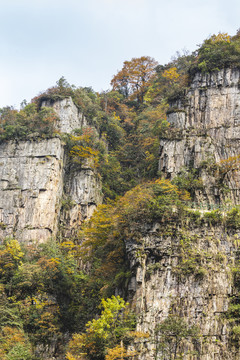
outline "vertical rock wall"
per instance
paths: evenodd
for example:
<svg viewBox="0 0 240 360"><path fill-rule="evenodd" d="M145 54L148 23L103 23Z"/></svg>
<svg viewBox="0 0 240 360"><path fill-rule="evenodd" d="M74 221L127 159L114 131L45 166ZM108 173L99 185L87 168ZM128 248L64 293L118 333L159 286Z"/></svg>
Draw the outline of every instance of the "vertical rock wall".
<svg viewBox="0 0 240 360"><path fill-rule="evenodd" d="M240 71L237 69L229 69L210 74L197 74L194 79L189 90L184 99L177 101L169 111L168 120L170 124L169 130L165 138L161 140L160 147L160 155L159 170L169 178L172 178L178 174L185 168L196 168L203 181L203 190L196 192L196 201L201 202L206 202L210 204L219 204L227 199L233 203L239 203L240 199L239 183L240 175L239 167L234 167L224 173L224 169L219 172L218 166L224 159L229 161L240 154L240 89L239 85L240 77ZM224 188L229 191L224 194L221 190Z"/></svg>
<svg viewBox="0 0 240 360"><path fill-rule="evenodd" d="M96 208L102 201L102 189L100 176L96 172L90 161L85 161L82 165L69 163L67 154L66 156L64 170L63 193L62 204L59 227L59 235L65 238L74 237L83 220L90 218ZM60 132L71 134L77 129L81 129L85 127L92 127L87 121L85 117L73 102L71 98L67 98L62 100L53 102L50 101L42 103L42 106L52 106L60 120L56 125Z"/></svg>
<svg viewBox="0 0 240 360"><path fill-rule="evenodd" d="M239 359L240 355L237 349L231 348L231 328L225 314L229 306L231 298L236 294L232 285L231 269L234 265L236 253L236 239L240 240L240 232L231 231L227 233L222 227L178 229L166 230L166 225L155 224L141 227L142 237L140 242L128 242L126 246L127 254L130 261L130 267L133 274L128 289L129 299L137 315L137 331L148 334L149 338L144 338L138 342L139 360L165 359L156 349L156 330L159 324L171 314L175 314L180 318L184 318L189 326L195 325L199 327L201 335L195 345L191 344L184 348L185 355L182 359L221 360ZM190 246L187 250L187 261L183 262L180 255L181 241L190 242ZM198 258L202 258L202 266L197 267ZM194 356L186 353L195 351L199 354Z"/></svg>
<svg viewBox="0 0 240 360"><path fill-rule="evenodd" d="M18 142L10 141L0 145L0 214L1 228L0 233L1 239L8 237L15 237L21 241L29 242L30 240L43 241L52 236L56 236L58 218L63 187L63 145L58 137L53 139L34 141L22 141Z"/></svg>
<svg viewBox="0 0 240 360"><path fill-rule="evenodd" d="M176 314L187 321L189 325L198 325L201 335L196 343L182 348L184 354L183 359L219 360L235 360L240 358L239 349L231 346L232 335L231 324L226 315L230 303L236 294L233 284L232 269L238 256L238 243L240 239L240 231L235 229L227 229L222 226L211 226L206 224L189 226L179 224L174 226L168 224L140 225L138 231L143 234L140 242L129 241L125 244L132 274L128 289L129 299L137 313L137 331L148 333L150 337L137 341L138 360L169 359L169 355L165 357L157 351L158 339L155 332L159 324L171 314ZM197 208L204 204L209 207L224 206L228 202L232 207L240 203L240 71L236 69L229 69L210 74L197 74L187 94L169 109L168 119L170 126L160 145L160 154L159 169L166 178L172 179L185 171L193 171L201 181L201 187L194 189L194 200ZM195 350L199 355L192 355ZM185 251L186 257L182 256Z"/></svg>
<svg viewBox="0 0 240 360"><path fill-rule="evenodd" d="M91 166L69 167L65 144L58 136L50 139L30 139L26 141L10 141L0 144L0 239L2 240L7 237L14 237L21 241L26 242L34 241L43 242L51 237L55 237L59 228L60 214L64 203L69 203L67 217L67 235L71 234L71 226L75 227L84 219L90 216L96 207L101 201L101 181ZM88 125L85 118L73 103L71 97L54 103L44 102L43 106L53 106L60 119L57 125L59 132L70 133L75 129Z"/></svg>

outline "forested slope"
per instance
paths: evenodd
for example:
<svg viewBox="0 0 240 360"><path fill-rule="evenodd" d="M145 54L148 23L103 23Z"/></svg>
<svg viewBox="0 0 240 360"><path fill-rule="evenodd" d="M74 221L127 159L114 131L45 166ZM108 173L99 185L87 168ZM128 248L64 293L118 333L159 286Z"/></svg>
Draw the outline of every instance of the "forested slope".
<svg viewBox="0 0 240 360"><path fill-rule="evenodd" d="M3 360L66 359L70 360L159 359L239 359L238 349L240 329L239 280L239 251L240 221L239 196L240 132L240 94L239 90L240 68L240 32L233 36L220 33L209 38L192 54L178 54L168 65L159 65L152 57L145 56L124 62L123 67L112 79L111 90L96 94L92 88L75 87L62 78L51 88L34 98L30 104L23 103L20 111L8 107L1 109L0 114L1 183L0 312L0 353ZM35 179L30 169L39 169Z"/></svg>

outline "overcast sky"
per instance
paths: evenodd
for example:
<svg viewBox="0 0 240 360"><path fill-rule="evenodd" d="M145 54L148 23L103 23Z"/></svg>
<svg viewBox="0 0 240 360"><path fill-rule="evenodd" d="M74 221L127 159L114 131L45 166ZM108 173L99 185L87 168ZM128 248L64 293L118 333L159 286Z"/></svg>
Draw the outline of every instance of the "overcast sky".
<svg viewBox="0 0 240 360"><path fill-rule="evenodd" d="M12 105L18 108L23 99L30 101L33 97L56 83L61 76L65 77L69 83L78 86L92 86L95 91L109 90L111 78L122 68L123 62L134 57L149 56L154 58L161 64L166 64L176 52L185 48L193 52L208 36L221 31L234 35L240 26L240 0L160 0L0 0L0 107Z"/></svg>

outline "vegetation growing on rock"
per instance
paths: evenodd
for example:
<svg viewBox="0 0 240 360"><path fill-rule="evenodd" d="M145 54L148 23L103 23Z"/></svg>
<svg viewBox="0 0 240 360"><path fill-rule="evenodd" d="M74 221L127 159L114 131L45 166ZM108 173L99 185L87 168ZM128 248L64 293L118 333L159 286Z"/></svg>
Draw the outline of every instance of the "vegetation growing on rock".
<svg viewBox="0 0 240 360"><path fill-rule="evenodd" d="M201 171L190 166L181 170L172 182L158 173L159 139L182 138L182 132L170 126L166 119L166 112L180 111L170 106L178 98L184 103L189 83L196 72L206 73L229 67L239 67L240 49L239 32L234 36L219 33L208 38L194 54L180 54L165 66L158 65L155 60L149 57L134 58L125 62L122 69L112 79L112 90L98 94L92 89L72 86L62 77L54 87L33 99L32 104L27 104L19 111L9 108L0 109L0 141L23 140L56 136L55 124L58 118L51 108L41 107L44 100L53 101L70 97L88 120L89 126L76 130L72 135L60 134L68 150L68 161L71 166L81 169L87 161L103 181L104 202L95 212L89 221L84 222L76 238L57 243L53 241L43 244L20 245L16 239L5 239L0 248L0 353L3 360L25 359L30 360L43 355L39 349L40 345L47 347L55 342L58 355L65 353L68 360L110 360L137 357L137 352L128 350L128 346L134 338L148 335L134 332L135 322L125 300L119 296L113 296L116 289L124 298L131 274L126 252L126 243L130 242L137 247L141 245L143 250L138 260L142 257L144 250L142 224L149 227L157 223L161 225L161 236L176 241L166 251L174 251L177 258L172 274L176 277L179 283L192 276L194 282L201 282L212 270L217 271L226 266L224 253L201 250L195 238L187 236L186 228L193 229L200 227L211 230L218 226L227 234L231 231L240 232L240 212L238 204L224 212L220 208L204 211L190 207L196 191L204 190ZM155 328L157 341L155 352L164 354L168 359L176 359L178 351L185 347L182 343L198 339L199 335L197 328L189 325L182 319L176 316L170 316ZM239 171L239 154L214 164L206 165L218 181L219 188L228 175ZM237 293L225 315L232 324L232 342L238 345L240 336L239 294ZM235 288L239 286L239 268L238 262L232 272ZM162 268L157 261L147 268L147 276ZM69 211L75 203L68 199L61 203ZM67 334L72 337L66 351L64 336Z"/></svg>

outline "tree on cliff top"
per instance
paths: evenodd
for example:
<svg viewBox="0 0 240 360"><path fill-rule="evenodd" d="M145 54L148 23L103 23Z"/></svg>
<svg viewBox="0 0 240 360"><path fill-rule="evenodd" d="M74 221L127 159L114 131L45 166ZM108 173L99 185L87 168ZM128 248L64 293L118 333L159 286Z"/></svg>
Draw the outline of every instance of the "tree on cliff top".
<svg viewBox="0 0 240 360"><path fill-rule="evenodd" d="M125 61L123 67L112 79L111 84L114 90L118 90L128 99L133 100L137 100L138 104L143 104L144 95L146 92L151 80L155 73L155 69L158 63L152 58L148 56L143 56L139 58L134 58L130 61Z"/></svg>

